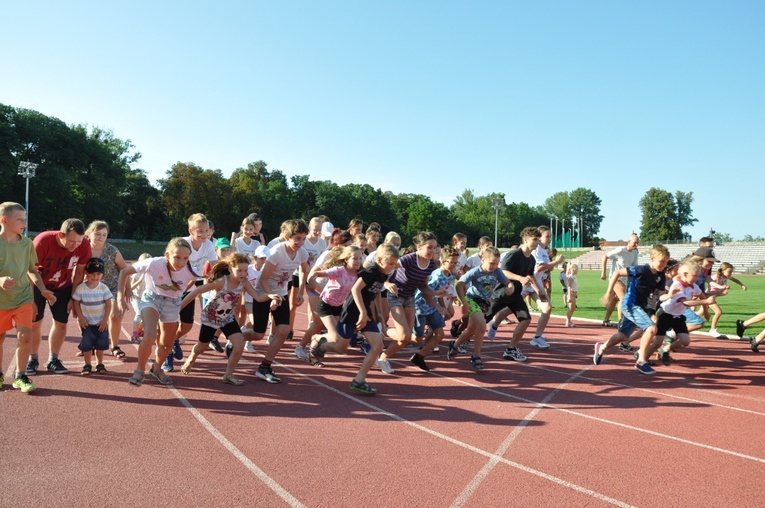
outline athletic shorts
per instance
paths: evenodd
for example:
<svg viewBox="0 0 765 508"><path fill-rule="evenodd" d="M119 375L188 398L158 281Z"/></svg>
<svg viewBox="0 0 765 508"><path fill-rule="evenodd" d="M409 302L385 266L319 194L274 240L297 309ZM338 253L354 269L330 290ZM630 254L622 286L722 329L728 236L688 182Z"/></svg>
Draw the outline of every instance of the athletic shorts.
<svg viewBox="0 0 765 508"><path fill-rule="evenodd" d="M663 312L658 315L657 324L657 336L665 336L667 331L671 329L677 334L687 334L688 332L686 323L686 319L684 315L674 316L665 312Z"/></svg>
<svg viewBox="0 0 765 508"><path fill-rule="evenodd" d="M439 311L435 311L428 314L420 314L416 316L416 321L414 331L418 338L424 337L424 329L427 324L431 330L442 329L445 325L445 321L443 316Z"/></svg>
<svg viewBox="0 0 765 508"><path fill-rule="evenodd" d="M686 325L703 325L704 321L703 317L696 314L692 308L687 308L684 313L686 320Z"/></svg>
<svg viewBox="0 0 765 508"><path fill-rule="evenodd" d="M339 322L336 327L337 332L342 338L346 339L350 339L357 333L355 324ZM369 320L365 326L359 332L368 332L381 333L377 323L373 320Z"/></svg>
<svg viewBox="0 0 765 508"><path fill-rule="evenodd" d="M515 293L510 296L504 296L491 300L491 304L487 313L484 315L487 322L499 311L506 307L514 314L518 322L526 321L531 319L531 317L526 304L521 295Z"/></svg>
<svg viewBox="0 0 765 508"><path fill-rule="evenodd" d="M34 316L34 304L30 302L11 309L6 309L0 310L0 333L4 333L13 328L23 327L26 328L31 328Z"/></svg>
<svg viewBox="0 0 765 508"><path fill-rule="evenodd" d="M635 305L622 305L622 310L623 316L627 318L630 322L645 331L647 329L655 325L654 321L652 320L647 310ZM619 331L623 331L620 328Z"/></svg>
<svg viewBox="0 0 765 508"><path fill-rule="evenodd" d="M103 351L109 349L110 343L108 328L102 331L100 330L98 325L88 325L87 327L82 329L82 339L78 347L79 350L85 352L94 350Z"/></svg>
<svg viewBox="0 0 765 508"><path fill-rule="evenodd" d="M190 303L180 310L179 316L180 322L188 324L193 324L194 320L195 310L195 304L196 298L190 302ZM190 292L183 292L182 299L186 297Z"/></svg>
<svg viewBox="0 0 765 508"><path fill-rule="evenodd" d="M241 329L236 321L230 321L221 327L217 328L202 324L200 330L198 341L202 343L210 343L213 338L215 338L215 333L220 329L227 338L236 333L241 333Z"/></svg>
<svg viewBox="0 0 765 508"><path fill-rule="evenodd" d="M334 316L339 317L341 313L342 309L342 305L338 306L329 305L329 304L322 300L318 301L316 310L319 317Z"/></svg>
<svg viewBox="0 0 765 508"><path fill-rule="evenodd" d="M55 304L50 306L53 319L58 322L67 323L69 318L69 312L66 310L71 299L72 287L68 287L55 290L53 292L56 298ZM37 308L38 312L33 321L38 322L43 320L45 308L48 303L36 286L33 288L34 298L34 302Z"/></svg>
<svg viewBox="0 0 765 508"><path fill-rule="evenodd" d="M284 297L280 306L271 312L270 307L272 300L269 299L264 302L253 301L252 315L253 319L253 332L260 334L265 333L268 325L269 315L273 316L274 326L289 325L290 311L288 298Z"/></svg>
<svg viewBox="0 0 765 508"><path fill-rule="evenodd" d="M155 294L149 291L145 291L139 303L139 308L141 312L145 309L154 309L159 315L159 321L162 323L177 323L180 318L180 306L182 299L178 297L174 298L164 296ZM193 303L188 305L193 305Z"/></svg>

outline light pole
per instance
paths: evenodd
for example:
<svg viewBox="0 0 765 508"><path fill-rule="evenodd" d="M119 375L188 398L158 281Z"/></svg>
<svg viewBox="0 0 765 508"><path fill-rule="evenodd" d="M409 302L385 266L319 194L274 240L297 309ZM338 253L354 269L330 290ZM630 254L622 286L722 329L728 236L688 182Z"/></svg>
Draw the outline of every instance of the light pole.
<svg viewBox="0 0 765 508"><path fill-rule="evenodd" d="M495 212L495 229L494 242L494 246L497 247L498 235L498 213L500 209L504 205L504 200L501 198L492 198L492 206Z"/></svg>
<svg viewBox="0 0 765 508"><path fill-rule="evenodd" d="M35 176L35 171L39 164L23 161L19 163L18 174L26 179L25 205L27 217L27 226L25 229L25 235L26 237L28 232L29 216L29 180Z"/></svg>

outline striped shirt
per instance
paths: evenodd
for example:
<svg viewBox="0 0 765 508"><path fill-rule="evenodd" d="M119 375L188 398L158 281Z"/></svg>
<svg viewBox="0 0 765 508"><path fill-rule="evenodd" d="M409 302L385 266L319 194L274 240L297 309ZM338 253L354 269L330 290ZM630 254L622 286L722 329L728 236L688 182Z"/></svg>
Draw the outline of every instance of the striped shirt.
<svg viewBox="0 0 765 508"><path fill-rule="evenodd" d="M417 288L426 283L430 275L436 268L434 260L429 260L425 269L420 268L418 264L418 254L414 252L403 256L399 260L400 268L397 268L389 280L397 285L398 289L398 296L401 298L406 298L414 296Z"/></svg>
<svg viewBox="0 0 765 508"><path fill-rule="evenodd" d="M102 281L94 288L90 288L84 282L76 288L72 298L79 301L82 314L89 325L98 325L103 319L105 315L105 302L112 299L112 293L109 289Z"/></svg>

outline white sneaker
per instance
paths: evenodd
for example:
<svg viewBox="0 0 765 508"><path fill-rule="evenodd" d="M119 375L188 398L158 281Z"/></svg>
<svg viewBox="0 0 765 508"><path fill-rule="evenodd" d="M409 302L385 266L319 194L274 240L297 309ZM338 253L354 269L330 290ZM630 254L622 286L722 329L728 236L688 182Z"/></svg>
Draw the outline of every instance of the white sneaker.
<svg viewBox="0 0 765 508"><path fill-rule="evenodd" d="M245 344L244 348L245 352L250 353L256 353L256 351L254 347L252 345L250 341L246 341Z"/></svg>
<svg viewBox="0 0 765 508"><path fill-rule="evenodd" d="M490 341L494 341L496 337L497 328L496 330L494 327L494 321L490 321L488 324L487 331L487 339Z"/></svg>
<svg viewBox="0 0 765 508"><path fill-rule="evenodd" d="M530 342L530 344L537 347L541 349L546 349L550 347L550 346L542 335L538 337L534 337Z"/></svg>
<svg viewBox="0 0 765 508"><path fill-rule="evenodd" d="M308 354L307 350L304 346L298 345L295 348L295 354L298 359L303 360L308 360Z"/></svg>
<svg viewBox="0 0 765 508"><path fill-rule="evenodd" d="M722 335L716 330L718 329L710 329L709 334L711 336L715 338L718 338Z"/></svg>
<svg viewBox="0 0 765 508"><path fill-rule="evenodd" d="M378 364L380 368L384 373L388 374L392 374L396 371L392 368L389 361L378 358Z"/></svg>

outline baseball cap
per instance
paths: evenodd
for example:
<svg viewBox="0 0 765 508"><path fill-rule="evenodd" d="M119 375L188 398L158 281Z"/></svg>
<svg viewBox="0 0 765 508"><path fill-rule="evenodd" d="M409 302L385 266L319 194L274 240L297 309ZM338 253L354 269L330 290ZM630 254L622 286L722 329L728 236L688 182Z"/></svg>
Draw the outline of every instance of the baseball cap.
<svg viewBox="0 0 765 508"><path fill-rule="evenodd" d="M215 248L218 249L226 249L226 248L230 249L231 247L230 241L227 238L221 237L216 240L215 244Z"/></svg>
<svg viewBox="0 0 765 508"><path fill-rule="evenodd" d="M91 257L87 262L85 268L85 273L104 273L105 271L104 261L100 258L96 257Z"/></svg>
<svg viewBox="0 0 765 508"><path fill-rule="evenodd" d="M257 258L264 258L268 259L270 256L270 250L267 246L263 245L256 247L256 249L254 255Z"/></svg>
<svg viewBox="0 0 765 508"><path fill-rule="evenodd" d="M716 258L712 248L710 247L700 247L694 252L694 256L700 257L706 259L713 259L716 263L720 261Z"/></svg>
<svg viewBox="0 0 765 508"><path fill-rule="evenodd" d="M322 227L321 232L323 236L330 236L334 230L334 227L332 223L327 221L322 224Z"/></svg>

